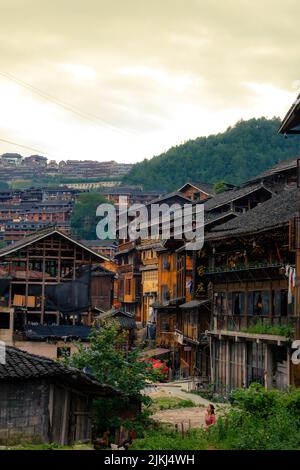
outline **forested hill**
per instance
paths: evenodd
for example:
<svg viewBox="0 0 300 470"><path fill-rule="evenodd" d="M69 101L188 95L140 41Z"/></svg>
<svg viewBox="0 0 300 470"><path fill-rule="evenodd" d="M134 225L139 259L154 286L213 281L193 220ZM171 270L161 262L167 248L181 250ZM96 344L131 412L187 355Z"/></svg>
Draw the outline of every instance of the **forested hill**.
<svg viewBox="0 0 300 470"><path fill-rule="evenodd" d="M183 144L170 148L167 152L148 160L135 164L124 180L127 184L143 184L145 189L158 189L166 191L172 191L177 189L187 181L214 183L222 180L234 184L239 184L253 177L281 160L292 158L299 154L300 142L297 136L290 136L286 139L277 133L280 123L279 118L268 119L262 118L245 121L240 121L233 127L229 127L226 132L190 140Z"/></svg>

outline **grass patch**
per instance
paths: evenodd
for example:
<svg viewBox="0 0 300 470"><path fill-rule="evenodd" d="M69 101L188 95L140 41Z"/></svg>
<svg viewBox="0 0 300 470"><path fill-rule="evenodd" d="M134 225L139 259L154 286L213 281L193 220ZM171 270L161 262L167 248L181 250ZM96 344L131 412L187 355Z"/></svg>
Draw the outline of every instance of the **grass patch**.
<svg viewBox="0 0 300 470"><path fill-rule="evenodd" d="M76 450L92 450L94 449L92 445L92 444L75 443L73 446L62 446L56 443L51 443L47 444L45 443L41 443L39 444L31 444L11 446L0 446L1 451L2 450Z"/></svg>
<svg viewBox="0 0 300 470"><path fill-rule="evenodd" d="M191 400L187 399L183 399L176 397L157 397L159 398L154 398L152 403L151 406L151 412L155 413L156 412L164 410L174 409L181 408L193 407L198 406Z"/></svg>
<svg viewBox="0 0 300 470"><path fill-rule="evenodd" d="M133 450L204 450L208 448L208 442L205 436L205 432L201 429L192 429L182 437L181 433L165 425L161 425L157 428L151 427L145 432L145 436L142 438L134 440L133 444L131 448Z"/></svg>
<svg viewBox="0 0 300 470"><path fill-rule="evenodd" d="M282 336L289 338L292 338L293 334L293 326L291 325L271 325L270 323L266 322L259 321L257 324L248 327L241 330L242 332L256 334L266 334Z"/></svg>
<svg viewBox="0 0 300 470"><path fill-rule="evenodd" d="M241 389L234 391L231 396L232 406L222 411L217 409L217 423L206 430L202 428L193 429L185 433L184 437L171 426L155 424L144 430L144 437L133 442L133 449L156 450L222 450L296 450L300 449L300 389L295 389L288 392L281 392L277 390L266 390L259 384L252 384L247 390Z"/></svg>

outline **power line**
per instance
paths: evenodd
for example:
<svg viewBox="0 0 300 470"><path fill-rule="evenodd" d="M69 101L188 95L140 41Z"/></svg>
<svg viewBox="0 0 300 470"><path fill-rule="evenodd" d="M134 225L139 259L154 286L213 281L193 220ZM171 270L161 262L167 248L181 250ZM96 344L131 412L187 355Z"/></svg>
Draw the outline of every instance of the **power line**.
<svg viewBox="0 0 300 470"><path fill-rule="evenodd" d="M20 144L16 143L12 141L1 138L0 137L0 141L6 143L22 148L36 152L40 154L47 155L52 158L57 158L47 152L45 152L39 149L37 149L33 147Z"/></svg>
<svg viewBox="0 0 300 470"><path fill-rule="evenodd" d="M131 135L132 133L113 125L108 123L96 115L82 111L70 104L63 101L24 81L7 72L0 72L1 76L23 87L45 99L82 118L90 121L99 126L100 125L107 127L116 132L127 135Z"/></svg>

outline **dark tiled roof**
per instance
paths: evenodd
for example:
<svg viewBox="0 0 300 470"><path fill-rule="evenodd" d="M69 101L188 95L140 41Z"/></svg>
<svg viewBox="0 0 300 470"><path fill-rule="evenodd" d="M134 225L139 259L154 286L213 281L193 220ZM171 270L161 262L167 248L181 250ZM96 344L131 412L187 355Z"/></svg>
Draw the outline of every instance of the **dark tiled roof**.
<svg viewBox="0 0 300 470"><path fill-rule="evenodd" d="M224 223L226 220L234 218L240 215L240 213L235 212L232 210L227 210L229 211L218 213L214 213L206 212L205 215L205 226L207 229L210 225L215 224L218 222L218 224Z"/></svg>
<svg viewBox="0 0 300 470"><path fill-rule="evenodd" d="M225 191L216 195L214 198L207 200L204 204L205 211L209 211L230 203L231 202L243 198L249 194L253 194L254 192L263 190L271 194L271 191L266 188L260 184L259 185L255 185L245 186Z"/></svg>
<svg viewBox="0 0 300 470"><path fill-rule="evenodd" d="M59 339L64 338L78 338L83 340L87 340L91 332L91 327L87 326L65 325L26 325L24 329L26 337L31 340L44 340L48 338L55 338Z"/></svg>
<svg viewBox="0 0 300 470"><path fill-rule="evenodd" d="M147 206L151 204L157 203L169 200L170 199L179 199L183 201L184 202L191 203L191 200L179 192L177 191L173 191L175 192L168 193L161 196L157 198L150 201L151 202L147 204Z"/></svg>
<svg viewBox="0 0 300 470"><path fill-rule="evenodd" d="M192 300L181 305L180 304L180 308L185 310L194 309L206 304L210 303L210 300L208 299L203 299L201 300Z"/></svg>
<svg viewBox="0 0 300 470"><path fill-rule="evenodd" d="M297 158L292 158L294 159L283 160L278 163L270 168L269 168L254 178L253 178L248 182L253 182L258 181L276 174L285 171L292 169L296 169L297 165Z"/></svg>
<svg viewBox="0 0 300 470"><path fill-rule="evenodd" d="M123 329L131 330L136 328L136 323L134 317L134 315L128 312L126 312L122 310L112 310L100 316L100 319L104 319L115 318L120 324Z"/></svg>
<svg viewBox="0 0 300 470"><path fill-rule="evenodd" d="M284 118L282 123L278 131L278 132L283 134L292 132L294 130L298 130L297 134L298 132L299 134L300 117L299 119L300 101L300 94L299 94Z"/></svg>
<svg viewBox="0 0 300 470"><path fill-rule="evenodd" d="M45 357L31 354L14 347L7 346L5 352L5 364L0 363L0 381L15 380L21 380L41 378L59 378L73 383L75 387L80 387L84 385L91 393L96 392L105 395L117 395L121 393L107 385L103 385L91 377L75 368L66 367L57 362Z"/></svg>
<svg viewBox="0 0 300 470"><path fill-rule="evenodd" d="M223 224L219 225L206 235L205 239L208 240L218 238L222 238L234 236L237 234L241 234L252 233L258 231L268 230L274 227L281 226L288 224L289 220L297 216L297 203L298 199L297 194L297 189L288 189L274 196L270 199L241 215Z"/></svg>
<svg viewBox="0 0 300 470"><path fill-rule="evenodd" d="M215 193L214 189L214 185L209 183L205 183L190 181L188 181L182 186L178 189L179 192L188 185L189 185L193 186L209 195L214 195Z"/></svg>

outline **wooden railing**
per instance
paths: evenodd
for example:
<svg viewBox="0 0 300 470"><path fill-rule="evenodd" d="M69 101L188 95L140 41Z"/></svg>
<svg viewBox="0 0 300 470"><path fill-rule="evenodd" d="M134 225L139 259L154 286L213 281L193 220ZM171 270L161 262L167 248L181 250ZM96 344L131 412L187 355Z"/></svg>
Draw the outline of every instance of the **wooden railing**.
<svg viewBox="0 0 300 470"><path fill-rule="evenodd" d="M294 327L299 319L299 317L291 316L276 316L272 317L260 315L224 315L222 316L214 317L213 324L210 326L214 329L221 330L237 331L241 331L256 325L269 326L284 326L288 327L289 326Z"/></svg>

